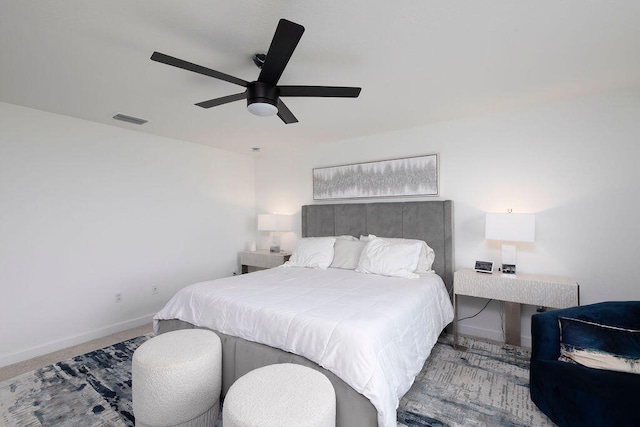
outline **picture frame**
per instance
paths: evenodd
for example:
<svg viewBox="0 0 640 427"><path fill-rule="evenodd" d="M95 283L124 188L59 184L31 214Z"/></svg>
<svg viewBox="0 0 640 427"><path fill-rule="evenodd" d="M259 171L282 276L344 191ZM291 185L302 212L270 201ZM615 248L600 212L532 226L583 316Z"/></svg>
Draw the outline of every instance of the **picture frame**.
<svg viewBox="0 0 640 427"><path fill-rule="evenodd" d="M313 168L313 200L389 197L439 196L439 157L437 153L419 156L319 168Z"/></svg>
<svg viewBox="0 0 640 427"><path fill-rule="evenodd" d="M515 275L516 273L516 265L514 264L502 264L502 273L508 275Z"/></svg>

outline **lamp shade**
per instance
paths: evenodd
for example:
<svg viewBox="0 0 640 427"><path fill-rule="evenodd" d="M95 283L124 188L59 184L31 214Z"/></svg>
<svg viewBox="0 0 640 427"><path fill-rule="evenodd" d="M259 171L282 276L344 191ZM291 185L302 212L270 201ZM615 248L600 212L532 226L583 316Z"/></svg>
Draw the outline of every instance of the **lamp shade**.
<svg viewBox="0 0 640 427"><path fill-rule="evenodd" d="M292 217L289 215L267 214L258 214L258 231L291 231L292 227Z"/></svg>
<svg viewBox="0 0 640 427"><path fill-rule="evenodd" d="M487 213L485 225L485 238L491 240L496 240L516 242L535 242L535 214L492 213Z"/></svg>

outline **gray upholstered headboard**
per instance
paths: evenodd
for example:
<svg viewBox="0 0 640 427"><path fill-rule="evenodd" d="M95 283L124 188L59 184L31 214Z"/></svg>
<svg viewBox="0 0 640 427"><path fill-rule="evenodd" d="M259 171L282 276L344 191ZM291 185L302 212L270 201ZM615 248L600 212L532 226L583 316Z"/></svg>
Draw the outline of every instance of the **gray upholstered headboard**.
<svg viewBox="0 0 640 427"><path fill-rule="evenodd" d="M382 237L398 237L424 240L434 250L436 255L433 268L443 279L448 289L452 290L454 267L453 234L453 202L448 200L442 201L400 202L380 203L308 205L302 206L302 237L314 237L340 235L351 235L356 236L372 234Z"/></svg>

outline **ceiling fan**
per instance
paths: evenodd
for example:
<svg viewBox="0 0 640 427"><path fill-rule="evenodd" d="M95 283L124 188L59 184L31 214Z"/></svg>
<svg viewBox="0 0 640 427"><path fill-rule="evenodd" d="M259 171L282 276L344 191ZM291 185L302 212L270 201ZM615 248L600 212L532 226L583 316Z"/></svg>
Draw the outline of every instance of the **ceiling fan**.
<svg viewBox="0 0 640 427"><path fill-rule="evenodd" d="M157 52L152 53L151 60L212 77L245 87L246 91L201 102L194 104L203 108L209 108L244 99L247 99L247 108L251 113L261 116L271 116L277 113L285 124L296 123L297 119L280 98L285 97L348 97L355 98L360 95L361 87L311 86L287 86L277 85L278 81L304 32L304 27L300 25L281 18L278 25L267 54L255 54L252 59L261 70L257 80L250 82L230 75Z"/></svg>

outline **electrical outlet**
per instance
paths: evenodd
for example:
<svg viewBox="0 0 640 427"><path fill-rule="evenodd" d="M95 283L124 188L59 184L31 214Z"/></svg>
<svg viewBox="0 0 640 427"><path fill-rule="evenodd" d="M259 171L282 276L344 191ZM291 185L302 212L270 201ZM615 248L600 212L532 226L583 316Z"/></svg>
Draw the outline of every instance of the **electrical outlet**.
<svg viewBox="0 0 640 427"><path fill-rule="evenodd" d="M123 299L123 297L122 292L119 292L115 294L115 303L122 303Z"/></svg>
<svg viewBox="0 0 640 427"><path fill-rule="evenodd" d="M151 288L152 295L156 295L160 292L159 291L158 285L152 285Z"/></svg>

